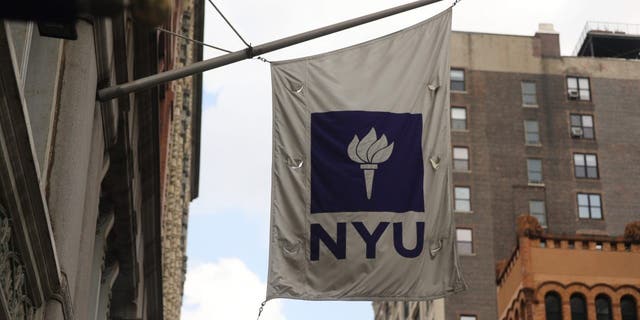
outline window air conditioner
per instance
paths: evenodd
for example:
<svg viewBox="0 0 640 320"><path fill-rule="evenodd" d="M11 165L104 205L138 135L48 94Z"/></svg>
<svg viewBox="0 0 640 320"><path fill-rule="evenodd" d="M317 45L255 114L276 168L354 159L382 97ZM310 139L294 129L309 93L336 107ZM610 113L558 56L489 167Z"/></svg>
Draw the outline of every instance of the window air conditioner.
<svg viewBox="0 0 640 320"><path fill-rule="evenodd" d="M571 128L571 136L575 138L579 138L583 136L583 129L578 127L575 127Z"/></svg>
<svg viewBox="0 0 640 320"><path fill-rule="evenodd" d="M570 99L574 100L579 98L579 92L576 90L569 90L568 93Z"/></svg>

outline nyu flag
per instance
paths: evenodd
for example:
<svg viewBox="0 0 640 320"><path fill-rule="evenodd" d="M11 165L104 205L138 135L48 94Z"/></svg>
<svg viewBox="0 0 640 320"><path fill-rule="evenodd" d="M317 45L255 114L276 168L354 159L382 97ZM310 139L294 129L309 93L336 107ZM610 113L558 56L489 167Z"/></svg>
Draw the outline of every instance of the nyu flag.
<svg viewBox="0 0 640 320"><path fill-rule="evenodd" d="M438 298L464 289L457 259L451 205L451 175L449 105L449 58L451 9L427 21L390 35L351 47L312 57L273 63L272 68L273 96L273 163L270 250L267 298L285 298L323 300L421 300Z"/></svg>

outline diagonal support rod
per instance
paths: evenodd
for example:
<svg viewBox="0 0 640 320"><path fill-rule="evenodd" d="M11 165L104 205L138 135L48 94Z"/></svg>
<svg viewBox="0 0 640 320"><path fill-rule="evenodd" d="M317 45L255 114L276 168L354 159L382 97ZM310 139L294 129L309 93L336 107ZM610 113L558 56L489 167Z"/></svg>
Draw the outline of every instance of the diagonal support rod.
<svg viewBox="0 0 640 320"><path fill-rule="evenodd" d="M230 53L202 61L196 62L190 65L141 78L127 83L115 85L111 87L100 89L97 94L98 101L106 101L134 92L149 88L159 84L178 79L230 64L300 43L327 35L377 20L400 13L441 1L442 0L420 0L381 11L331 25L284 38Z"/></svg>

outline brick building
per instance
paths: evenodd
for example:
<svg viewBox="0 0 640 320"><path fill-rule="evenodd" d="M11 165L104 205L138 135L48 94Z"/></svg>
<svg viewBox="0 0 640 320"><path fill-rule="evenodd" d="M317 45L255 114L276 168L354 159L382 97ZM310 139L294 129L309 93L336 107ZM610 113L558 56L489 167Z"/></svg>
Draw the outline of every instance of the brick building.
<svg viewBox="0 0 640 320"><path fill-rule="evenodd" d="M584 241L606 247L624 240L619 239L628 223L640 219L640 166L631 165L640 161L640 108L640 59L624 49L636 44L640 37L617 31L593 30L589 24L575 56L560 56L559 36L552 27L541 23L541 29L533 36L523 36L462 32L452 33L451 71L452 142L455 222L457 226L458 249L468 290L447 298L441 308L444 316L430 318L451 320L506 319L496 294L500 288L496 281L496 265L503 260L509 261L523 240L516 235L516 218L522 214L536 217L547 236L558 240L558 250L565 241ZM375 303L376 319L427 319L426 314L397 312L397 303ZM539 311L545 300L534 294L525 302L537 307L521 317L544 320ZM562 308L568 308L571 300L564 298L566 291L559 292ZM626 255L633 262L633 251L620 250L614 254ZM620 304L619 296L609 296L613 305ZM564 253L569 258L581 252L568 250ZM589 311L587 319L596 319L595 309ZM637 280L633 286L636 300L639 288ZM595 256L597 263L603 263L607 258ZM612 319L621 319L618 308ZM594 298L584 301L589 305L596 303ZM567 310L563 319L571 319Z"/></svg>
<svg viewBox="0 0 640 320"><path fill-rule="evenodd" d="M497 285L498 319L509 320L524 319L528 320L539 319L558 320L567 319L597 319L638 320L638 304L640 297L640 245L638 235L633 239L628 229L624 237L597 236L591 235L555 235L532 231L537 228L542 231L536 220L532 229L521 222L527 216L520 216L518 246L509 259L498 264Z"/></svg>

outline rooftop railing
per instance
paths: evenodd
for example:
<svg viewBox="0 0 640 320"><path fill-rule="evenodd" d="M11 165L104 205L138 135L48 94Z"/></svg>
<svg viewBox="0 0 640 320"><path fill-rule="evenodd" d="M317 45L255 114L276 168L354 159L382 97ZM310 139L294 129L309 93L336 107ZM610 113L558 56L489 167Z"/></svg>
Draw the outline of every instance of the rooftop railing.
<svg viewBox="0 0 640 320"><path fill-rule="evenodd" d="M581 35L576 45L573 55L577 55L588 33L592 31L597 31L611 33L615 34L619 34L640 35L640 24L617 23L605 22L592 21L588 21L585 26Z"/></svg>

